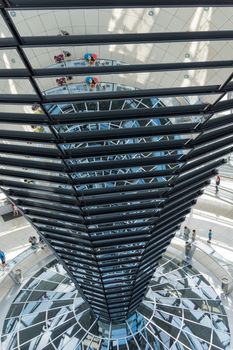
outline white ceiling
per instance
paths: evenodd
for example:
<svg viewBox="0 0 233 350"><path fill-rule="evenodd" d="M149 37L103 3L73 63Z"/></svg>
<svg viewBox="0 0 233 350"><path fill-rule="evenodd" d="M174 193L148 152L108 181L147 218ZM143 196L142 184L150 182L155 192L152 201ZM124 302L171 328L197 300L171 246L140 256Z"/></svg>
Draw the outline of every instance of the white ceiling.
<svg viewBox="0 0 233 350"><path fill-rule="evenodd" d="M155 32L197 31L220 30L231 30L233 26L233 8L199 8L127 9L83 10L9 11L12 18L21 36L40 35L58 35L62 29L72 34L91 34ZM130 45L116 45L58 48L44 48L26 49L25 51L33 67L45 68L54 63L53 57L66 49L72 53L72 59L81 59L86 52L98 53L98 58L120 60L128 64L145 63L188 62L196 61L229 60L233 59L233 41L213 41L207 42L173 43ZM219 84L223 83L232 72L232 68L227 69L218 69L182 71L112 75L98 77L100 81L121 83L139 88L155 88ZM15 50L0 50L0 68L19 68L23 66ZM15 87L15 93L26 93L30 92L30 86L23 81L8 81L0 80L0 93L7 93L12 92L12 83ZM39 79L40 89L46 89L56 86L55 78ZM2 20L0 20L1 37L10 36ZM74 82L83 82L85 77L76 77ZM153 11L153 16L149 16L149 11Z"/></svg>

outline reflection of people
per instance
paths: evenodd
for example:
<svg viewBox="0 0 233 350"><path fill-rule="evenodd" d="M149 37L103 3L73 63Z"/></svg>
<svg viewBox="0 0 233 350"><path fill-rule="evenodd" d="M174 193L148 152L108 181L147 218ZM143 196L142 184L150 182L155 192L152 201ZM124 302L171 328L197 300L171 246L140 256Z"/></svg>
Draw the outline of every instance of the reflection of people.
<svg viewBox="0 0 233 350"><path fill-rule="evenodd" d="M57 34L57 36L67 36L71 34L67 31L65 30L64 30L60 30L60 33Z"/></svg>
<svg viewBox="0 0 233 350"><path fill-rule="evenodd" d="M189 240L190 229L186 226L184 228L184 232L183 230L184 237L186 241Z"/></svg>
<svg viewBox="0 0 233 350"><path fill-rule="evenodd" d="M56 81L57 85L60 86L64 86L66 83L66 78L64 77L59 77L61 78L57 78Z"/></svg>
<svg viewBox="0 0 233 350"><path fill-rule="evenodd" d="M30 236L29 239L29 243L31 243L31 247L32 249L36 249L37 247L37 238L34 236Z"/></svg>
<svg viewBox="0 0 233 350"><path fill-rule="evenodd" d="M39 243L41 247L41 249L43 249L47 246L46 245L43 240L41 236L39 238Z"/></svg>
<svg viewBox="0 0 233 350"><path fill-rule="evenodd" d="M71 56L71 53L68 51L63 50L63 53L66 58Z"/></svg>
<svg viewBox="0 0 233 350"><path fill-rule="evenodd" d="M62 30L60 31L62 35L67 36L69 35L69 31L68 33L66 30Z"/></svg>
<svg viewBox="0 0 233 350"><path fill-rule="evenodd" d="M191 266L192 258L195 252L196 247L191 242L187 241L185 243L185 257L184 261Z"/></svg>
<svg viewBox="0 0 233 350"><path fill-rule="evenodd" d="M85 78L86 84L92 88L95 88L99 82L97 78L95 77L91 77L89 76Z"/></svg>
<svg viewBox="0 0 233 350"><path fill-rule="evenodd" d="M190 259L190 253L192 246L190 242L186 241L185 246L185 255L186 259Z"/></svg>
<svg viewBox="0 0 233 350"><path fill-rule="evenodd" d="M35 132L40 132L40 133L44 132L44 127L42 126L36 126L34 129Z"/></svg>
<svg viewBox="0 0 233 350"><path fill-rule="evenodd" d="M69 82L73 80L73 77L72 76L68 76L66 77L61 77L56 79L56 82L58 86L63 86L67 84Z"/></svg>
<svg viewBox="0 0 233 350"><path fill-rule="evenodd" d="M64 54L61 54L54 56L54 59L55 63L59 63L63 61L64 61Z"/></svg>
<svg viewBox="0 0 233 350"><path fill-rule="evenodd" d="M84 59L87 63L88 62L89 65L94 65L96 61L97 57L97 55L95 54L89 53L85 53L84 55Z"/></svg>
<svg viewBox="0 0 233 350"><path fill-rule="evenodd" d="M32 130L35 132L44 132L45 130L43 126L41 125L36 126L38 125L31 125Z"/></svg>
<svg viewBox="0 0 233 350"><path fill-rule="evenodd" d="M28 179L24 179L24 182L29 184L33 183L33 180Z"/></svg>
<svg viewBox="0 0 233 350"><path fill-rule="evenodd" d="M40 106L38 105L39 106L34 105L31 107L33 112L35 113L33 114L43 114L43 111L42 111Z"/></svg>
<svg viewBox="0 0 233 350"><path fill-rule="evenodd" d="M31 111L36 111L41 107L37 104L33 104L31 108L33 110Z"/></svg>

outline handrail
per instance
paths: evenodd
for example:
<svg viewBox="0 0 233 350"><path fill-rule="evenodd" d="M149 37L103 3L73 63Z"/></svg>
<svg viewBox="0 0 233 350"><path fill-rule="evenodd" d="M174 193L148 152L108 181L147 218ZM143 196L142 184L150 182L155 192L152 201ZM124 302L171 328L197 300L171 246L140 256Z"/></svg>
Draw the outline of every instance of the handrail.
<svg viewBox="0 0 233 350"><path fill-rule="evenodd" d="M194 251L192 257L193 258L201 264L203 265L199 258L201 258L200 253L203 255L204 259L203 258L204 266L207 266L208 270L214 274L218 280L222 283L222 278L227 278L229 283L229 288L228 292L230 292L233 288L233 268L231 272L230 270L225 268L228 264L228 261L225 259L220 255L211 247L201 242L194 241L193 245L194 247ZM172 245L176 247L177 247L177 244L173 241ZM208 260L212 260L212 264L208 264ZM183 239L180 237L175 237L178 239ZM178 234L179 236L179 232L178 230ZM225 264L222 263L227 263Z"/></svg>
<svg viewBox="0 0 233 350"><path fill-rule="evenodd" d="M16 266L28 257L33 253L35 253L39 248L35 249L37 250L30 248L32 247L29 247L19 254L14 258L7 263L5 269L0 271L0 283L2 282L4 278L8 276Z"/></svg>
<svg viewBox="0 0 233 350"><path fill-rule="evenodd" d="M228 276L229 280L230 278L233 284L233 268L231 272L230 270L225 268L227 265L231 266L227 260L216 252L213 248L208 246L201 242L194 242L195 246L205 254L219 265L225 272ZM207 250L207 251L205 250L206 248Z"/></svg>
<svg viewBox="0 0 233 350"><path fill-rule="evenodd" d="M222 186L219 186L218 189L218 193L215 192L214 186L213 184L205 188L204 194L211 196L217 196L217 198L223 201L232 202L233 202L233 191L230 189L226 188Z"/></svg>
<svg viewBox="0 0 233 350"><path fill-rule="evenodd" d="M218 186L219 190L228 192L229 193L233 194L233 190L232 190L221 185ZM211 184L207 187L212 187L210 188L214 187L215 189L215 185L213 184Z"/></svg>

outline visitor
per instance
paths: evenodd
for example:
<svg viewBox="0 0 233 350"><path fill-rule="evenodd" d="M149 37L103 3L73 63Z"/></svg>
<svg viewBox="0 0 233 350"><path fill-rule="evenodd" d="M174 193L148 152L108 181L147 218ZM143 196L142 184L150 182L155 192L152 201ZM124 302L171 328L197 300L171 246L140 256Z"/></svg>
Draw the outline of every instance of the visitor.
<svg viewBox="0 0 233 350"><path fill-rule="evenodd" d="M6 259L5 254L1 249L0 252L0 258L2 265L2 266L4 270L6 263Z"/></svg>
<svg viewBox="0 0 233 350"><path fill-rule="evenodd" d="M189 240L190 230L186 225L184 228L183 235L185 240L188 241Z"/></svg>
<svg viewBox="0 0 233 350"><path fill-rule="evenodd" d="M216 194L218 193L219 189L220 182L221 180L219 174L216 178L215 186L216 184L215 188Z"/></svg>
<svg viewBox="0 0 233 350"><path fill-rule="evenodd" d="M12 206L13 215L14 217L19 215L18 209L16 205L14 204L10 205Z"/></svg>
<svg viewBox="0 0 233 350"><path fill-rule="evenodd" d="M194 242L196 238L196 231L194 228L192 231L192 242Z"/></svg>
<svg viewBox="0 0 233 350"><path fill-rule="evenodd" d="M30 236L29 239L29 243L31 243L31 247L32 249L36 249L37 247L37 238L34 236Z"/></svg>
<svg viewBox="0 0 233 350"><path fill-rule="evenodd" d="M95 65L97 59L97 55L95 54L90 53L86 53L85 55L84 53L84 60L90 65Z"/></svg>
<svg viewBox="0 0 233 350"><path fill-rule="evenodd" d="M207 242L210 243L211 243L212 237L212 231L210 228L208 234L208 238Z"/></svg>

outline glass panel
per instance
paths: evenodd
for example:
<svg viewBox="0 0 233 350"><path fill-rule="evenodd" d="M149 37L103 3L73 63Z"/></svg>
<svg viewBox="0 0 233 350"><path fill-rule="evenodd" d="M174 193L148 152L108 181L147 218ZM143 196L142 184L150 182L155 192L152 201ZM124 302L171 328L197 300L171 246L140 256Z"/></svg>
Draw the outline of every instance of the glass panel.
<svg viewBox="0 0 233 350"><path fill-rule="evenodd" d="M17 51L13 49L0 49L0 69L12 69L25 68L25 66L22 61Z"/></svg>
<svg viewBox="0 0 233 350"><path fill-rule="evenodd" d="M26 94L36 95L36 94L29 80L25 78L26 79L0 79L0 94L4 94L17 95L17 94L28 95Z"/></svg>
<svg viewBox="0 0 233 350"><path fill-rule="evenodd" d="M110 334L113 339L110 344L113 349L137 349L137 344L147 350L151 347L162 350L167 350L173 347L177 350L186 350L190 348L199 348L207 350L210 345L215 349L229 346L230 337L228 325L224 310L219 299L209 301L203 292L207 287L213 298L217 296L205 279L192 269L184 270L178 260L163 258L160 266L153 278L154 282L159 274L159 269L163 270L163 280L168 282L166 284L162 283L154 289L155 295L150 297L147 293L147 298L135 314L128 318L127 324L113 324L111 329L108 324L97 321L92 314L87 313L87 307L81 298L74 296L76 289L65 276L66 272L56 264L47 266L36 274L18 295L16 300L23 300L17 305L23 305L23 309L16 309L13 303L4 324L4 335L1 340L4 345L14 340L17 333L10 333L11 339L5 335L17 329L19 340L25 344L20 347L26 350L29 343L41 350L47 349L51 350L49 346L51 339L56 347L62 347L68 350L79 345L80 349L98 349L102 338L102 349L108 349ZM129 291L121 292L123 301L129 300L131 294ZM171 277L176 273L176 292L179 298L174 298L175 285L171 281ZM103 274L104 278L115 275L118 271L112 270ZM189 279L185 289L183 286L186 280L186 272L195 277ZM47 328L52 336L45 337L48 332L44 333L45 319ZM199 289L202 295L198 300L194 298ZM111 293L108 297L115 298L118 293ZM122 270L122 278L130 271ZM12 310L17 311L17 316L13 317ZM133 246L126 246L126 250L133 249ZM192 293L190 300L186 294ZM192 280L198 282L198 288ZM156 300L156 309L154 305L154 296ZM100 296L97 296L95 300L99 300ZM192 310L192 303L196 302ZM120 279L116 274L115 279ZM206 308L206 312L200 311ZM86 329L90 331L88 336ZM213 330L213 338L210 337ZM133 331L134 337L130 336ZM169 296L166 291L170 291Z"/></svg>
<svg viewBox="0 0 233 350"><path fill-rule="evenodd" d="M228 109L226 110L225 110L221 112L216 113L210 118L213 119L219 118L221 117L228 116L232 115L232 109Z"/></svg>
<svg viewBox="0 0 233 350"><path fill-rule="evenodd" d="M33 68L56 68L77 67L79 68L89 66L110 66L132 64L168 63L181 62L189 63L190 62L216 61L224 59L232 59L229 49L233 49L233 45L231 41L217 41L210 41L194 42L189 43L183 42L163 43L126 44L106 45L67 46L51 47L41 47L25 48L24 50Z"/></svg>
<svg viewBox="0 0 233 350"><path fill-rule="evenodd" d="M232 71L233 70L225 68L223 69L195 70L191 70L186 73L178 71L162 72L149 72L129 73L109 75L98 75L82 77L83 76L74 76L70 78L64 77L37 78L37 82L44 95L65 94L90 93L113 91L118 91L140 89L154 89L176 87L187 87L209 85L220 85L228 78Z"/></svg>
<svg viewBox="0 0 233 350"><path fill-rule="evenodd" d="M232 7L224 12L220 8L210 7L198 8L156 8L147 9L142 8L106 9L77 10L79 9L65 10L17 10L10 13L11 17L18 29L20 34L24 36L33 35L41 35L45 36L50 35L96 34L115 33L129 33L133 30L137 33L161 32L194 31L208 31L214 19L218 17L219 21L215 20L215 30L231 30L232 26L230 19L232 15Z"/></svg>
<svg viewBox="0 0 233 350"><path fill-rule="evenodd" d="M11 32L10 31L4 19L3 18L1 14L0 16L0 38L12 38Z"/></svg>
<svg viewBox="0 0 233 350"><path fill-rule="evenodd" d="M229 345L230 339L228 321L220 299L204 278L192 267L183 266L177 258L172 261L165 257L154 275L145 298L136 311L131 310L140 301L154 268L172 237L172 225L181 221L172 204L168 205L170 216L163 213L171 184L172 202L177 200L173 181L179 174L181 179L194 172L189 165L196 160L187 163L189 171L181 175L179 170L187 160L186 156L200 134L196 125L210 117L211 106L219 97L219 88L233 71L228 62L225 68L198 69L149 72L106 74L80 74L73 76L65 72L62 76L41 74L36 81L44 96L43 101L60 99L63 103L46 103L46 114L40 104L31 78L0 79L0 94L19 95L23 94L22 105L0 105L2 129L0 142L1 158L0 175L3 187L28 215L62 260L73 278L74 283L56 261L39 271L26 283L13 302L5 320L3 342L8 349L39 350L63 349L90 350L129 350L152 347L157 350L200 348L204 350ZM24 45L37 36L37 44L44 47L23 48L33 68L49 68L51 73L57 68L86 67L88 72L94 67L154 63L201 62L231 60L228 48L233 48L232 42L216 40L210 33L210 41L111 45L77 45L78 38L73 46L45 47L49 36L54 36L55 46L59 38L75 35L82 36L94 34L100 43L102 34L144 33L155 33L161 39L161 33L180 32L185 37L190 32L232 30L233 8L209 7L121 9L69 9L9 10L9 16L22 38ZM0 69L24 68L18 49L0 50ZM137 89L163 89L174 90L176 95L171 97L169 91L162 97L130 98ZM112 91L117 96L126 91L127 99L76 101L83 96L109 96ZM10 35L4 20L0 17L1 43ZM158 235L152 236L152 245L148 249L148 238L158 217ZM90 310L79 293L75 281L83 291L94 312ZM111 324L108 319L125 319L129 311L130 316L126 323ZM26 94L34 94L35 103L25 105ZM209 133L205 131L203 137L206 144L215 146L215 140L206 141ZM213 117L229 116L229 110L222 113L216 113ZM232 99L232 93L224 95L221 102ZM50 176L56 176L54 183L49 190ZM183 88L187 96L179 96L179 88ZM209 94L202 95L206 84L209 88ZM140 258L146 248L146 256L140 265ZM3 126L11 117L10 126ZM149 253L154 254L154 260L150 260ZM173 124L184 124L184 129ZM18 183L14 183L14 170ZM191 95L199 90L201 95ZM190 131L188 123L194 123ZM178 192L182 185L178 180ZM179 40L178 35L174 35L174 40ZM184 199L191 198L186 193ZM180 204L178 210L186 205Z"/></svg>
<svg viewBox="0 0 233 350"><path fill-rule="evenodd" d="M163 97L159 98L159 101L166 107L191 105L208 103L212 103L216 101L220 95L218 94L211 94L207 95L197 95L189 96L169 97ZM191 115L190 119L194 122L198 120L199 120L197 116L193 118ZM203 116L203 118L201 121L205 121L206 116ZM189 117L183 117L184 122ZM174 121L177 118L173 118ZM187 78L186 76L185 79Z"/></svg>
<svg viewBox="0 0 233 350"><path fill-rule="evenodd" d="M3 113L7 116L8 113L12 113L23 114L21 113L32 114L41 114L41 112L38 107L38 110L35 110L35 106L39 106L38 105L20 104L5 104L1 103L0 106L0 113L5 112ZM35 119L36 119L36 115L35 115Z"/></svg>
<svg viewBox="0 0 233 350"><path fill-rule="evenodd" d="M186 115L181 115L177 114L171 117L169 111L161 108L168 107L186 105L194 103L205 103L210 100L211 97L203 95L199 98L198 96L193 96L191 101L188 100L190 96L177 98L178 97L166 98L168 99L162 98L158 99L154 97L148 98L140 98L120 100L87 101L53 105L46 105L46 109L56 124L59 120L61 122L55 128L60 132L67 132L70 130L81 130L85 131L90 130L98 130L100 125L103 129L107 129L110 122L114 125L121 123L127 125L156 125L170 123L175 124L188 123L192 122L197 123L205 120L210 115L206 114L201 116L198 112L196 116L189 113ZM114 117L110 114L106 116L102 119L101 115L102 122L97 124L98 116L93 118L90 112L87 116L86 112L117 111L132 109L134 110L139 109L148 109L150 108L159 108L155 113L154 118L143 115L129 118L125 118L121 114L121 118L114 116ZM161 113L162 117L156 117L156 113ZM81 119L77 125L77 118ZM214 94L213 101L217 98Z"/></svg>

